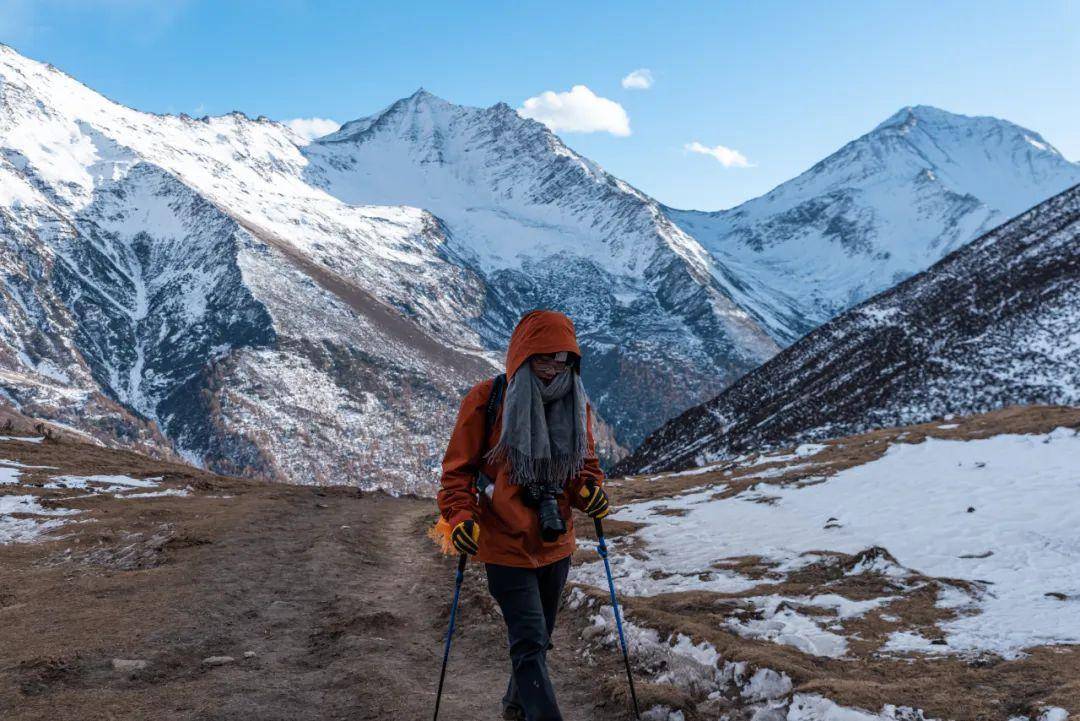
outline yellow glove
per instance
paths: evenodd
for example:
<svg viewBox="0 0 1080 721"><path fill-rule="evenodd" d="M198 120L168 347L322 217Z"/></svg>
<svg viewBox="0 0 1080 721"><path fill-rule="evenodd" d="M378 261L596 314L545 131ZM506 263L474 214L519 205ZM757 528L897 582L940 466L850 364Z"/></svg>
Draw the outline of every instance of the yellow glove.
<svg viewBox="0 0 1080 721"><path fill-rule="evenodd" d="M455 548L461 553L471 555L475 555L478 550L478 543L480 532L480 527L475 521L471 520L460 522L453 530L451 536L451 540Z"/></svg>
<svg viewBox="0 0 1080 721"><path fill-rule="evenodd" d="M581 487L580 493L585 502L583 510L590 517L596 519L603 519L610 511L609 501L606 493L601 486L589 484Z"/></svg>

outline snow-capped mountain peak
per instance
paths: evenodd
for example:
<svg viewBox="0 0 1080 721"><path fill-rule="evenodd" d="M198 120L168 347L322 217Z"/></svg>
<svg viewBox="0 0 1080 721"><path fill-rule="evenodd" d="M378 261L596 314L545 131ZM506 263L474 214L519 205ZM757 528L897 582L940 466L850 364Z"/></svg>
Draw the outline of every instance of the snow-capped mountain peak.
<svg viewBox="0 0 1080 721"><path fill-rule="evenodd" d="M740 369L774 353L777 347L758 320L739 305L728 282L730 277L697 241L673 225L656 202L570 149L544 125L522 117L503 102L484 109L455 105L421 90L372 116L344 124L341 130L302 149L310 164L305 172L313 185L349 204L411 205L431 211L448 228L446 251L486 278L489 299L477 324L490 331L489 345L500 346L520 313L538 305L558 308L571 314L592 350L586 362L589 367L609 369L594 377L595 395L604 400L599 408L636 439L657 418L669 412L669 401L627 414L615 408L638 390L615 383L610 368L636 365L625 354L638 345L658 359L666 359L682 380L671 398L679 405L704 387L725 383Z"/></svg>
<svg viewBox="0 0 1080 721"><path fill-rule="evenodd" d="M935 180L946 184L955 192L969 194L995 210L1018 211L1044 200L1047 184L1067 183L1076 177L1077 165L1066 160L1061 153L1036 132L999 118L963 116L924 105L903 108L880 125L871 133L882 146L895 141L905 143L913 158L911 162L932 173Z"/></svg>
<svg viewBox="0 0 1080 721"><path fill-rule="evenodd" d="M785 327L778 339L788 342L850 306L924 268L1008 218L1080 181L1080 164L1070 162L1037 133L1001 119L959 115L926 105L903 108L865 135L852 141L802 174L764 195L730 210L713 213L670 210L672 219L709 249L720 262L754 280L766 308L802 308L804 315Z"/></svg>
<svg viewBox="0 0 1080 721"><path fill-rule="evenodd" d="M1010 405L1077 405L1080 396L1080 185L1076 185L1006 222L917 275L831 320L725 390L722 394L659 429L624 463L627 471L682 467L733 457L749 449L928 421L935 418L993 410Z"/></svg>

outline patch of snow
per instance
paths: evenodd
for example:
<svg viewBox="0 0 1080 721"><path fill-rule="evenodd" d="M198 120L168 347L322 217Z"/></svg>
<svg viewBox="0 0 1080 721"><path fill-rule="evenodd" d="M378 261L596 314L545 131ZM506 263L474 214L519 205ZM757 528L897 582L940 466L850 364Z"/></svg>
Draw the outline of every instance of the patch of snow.
<svg viewBox="0 0 1080 721"><path fill-rule="evenodd" d="M689 469L668 474L657 475L652 477L653 479L663 477L678 477L699 475L715 471L728 464L724 463L714 464Z"/></svg>
<svg viewBox="0 0 1080 721"><path fill-rule="evenodd" d="M17 461L6 459L0 459L0 466L6 466L14 468L27 469L55 469L56 467L52 466L32 465L24 464Z"/></svg>
<svg viewBox="0 0 1080 721"><path fill-rule="evenodd" d="M766 668L758 668L741 690L742 697L750 701L766 701L784 698L790 694L793 688L792 680L785 674Z"/></svg>
<svg viewBox="0 0 1080 721"><path fill-rule="evenodd" d="M1039 717L1039 721L1067 721L1070 714L1065 709L1058 707L1043 707L1042 712Z"/></svg>
<svg viewBox="0 0 1080 721"><path fill-rule="evenodd" d="M815 455L828 447L826 444L812 443L805 443L800 445L795 449L794 453L796 457L803 457Z"/></svg>
<svg viewBox="0 0 1080 721"><path fill-rule="evenodd" d="M12 441L39 444L44 441L44 437L32 437L10 436L0 436L0 441Z"/></svg>
<svg viewBox="0 0 1080 721"><path fill-rule="evenodd" d="M788 709L786 721L895 721L899 719L924 719L923 714L906 707L898 707L891 705L885 705L880 714L842 706L820 695L797 693L793 697Z"/></svg>
<svg viewBox="0 0 1080 721"><path fill-rule="evenodd" d="M47 508L40 505L35 497L30 495L9 495L0 497L0 544L21 543L32 542L48 532L61 526L64 522L54 517L75 515L80 511L69 509ZM23 517L16 518L15 515L32 517L27 518Z"/></svg>
<svg viewBox="0 0 1080 721"><path fill-rule="evenodd" d="M122 499L145 498L166 497L171 496L184 497L190 495L190 486L182 489L176 488L170 488L157 491L134 493L126 493L117 497Z"/></svg>
<svg viewBox="0 0 1080 721"><path fill-rule="evenodd" d="M844 637L821 628L816 622L790 608L779 608L779 598L769 597L769 604L763 612L763 618L743 621L730 619L727 624L739 634L747 637L768 640L778 644L789 645L809 655L836 658L842 657L847 652L847 643Z"/></svg>
<svg viewBox="0 0 1080 721"><path fill-rule="evenodd" d="M897 652L902 653L915 652L927 654L940 654L948 651L947 647L939 644L933 644L931 640L916 632L904 631L894 631L889 637L886 644L880 649L885 652Z"/></svg>
<svg viewBox="0 0 1080 721"><path fill-rule="evenodd" d="M107 492L112 492L129 488L156 488L163 477L153 477L142 479L138 479L125 475L92 475L88 476L66 475L53 476L51 481L46 483L43 487L51 488L87 489L101 487Z"/></svg>
<svg viewBox="0 0 1080 721"><path fill-rule="evenodd" d="M760 479L776 478L815 467L819 464L808 461L807 463L801 463L785 465L780 465L767 468L759 472L752 471L747 474Z"/></svg>

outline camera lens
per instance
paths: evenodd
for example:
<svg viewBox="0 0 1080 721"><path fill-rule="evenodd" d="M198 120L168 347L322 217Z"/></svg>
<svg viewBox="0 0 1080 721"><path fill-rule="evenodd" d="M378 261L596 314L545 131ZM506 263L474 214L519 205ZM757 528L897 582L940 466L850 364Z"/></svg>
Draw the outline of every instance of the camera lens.
<svg viewBox="0 0 1080 721"><path fill-rule="evenodd" d="M561 515L556 497L552 495L545 495L540 501L538 508L541 536L545 542L551 542L557 540L559 536L566 532L566 524Z"/></svg>

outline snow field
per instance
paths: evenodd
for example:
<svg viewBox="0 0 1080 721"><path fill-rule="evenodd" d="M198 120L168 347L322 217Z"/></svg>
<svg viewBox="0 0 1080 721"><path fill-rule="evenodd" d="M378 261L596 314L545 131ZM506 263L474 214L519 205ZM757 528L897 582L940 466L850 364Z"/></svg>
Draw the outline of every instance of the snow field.
<svg viewBox="0 0 1080 721"><path fill-rule="evenodd" d="M972 441L929 439L920 444L893 444L881 459L840 472L821 483L803 487L759 484L729 499L713 500L715 488L660 501L633 504L617 512L616 519L646 524L638 533L650 557L643 563L623 553L612 556L621 592L638 595L698 589L737 593L757 583L728 570L711 569L713 561L756 554L777 563L777 572L789 572L815 560L810 551L834 551L852 555L877 545L888 550L903 568L890 571L901 576L907 568L929 576L962 579L975 583L971 594L955 589L942 592L938 605L959 610L960 616L944 624L947 652L992 652L1011 659L1035 644L1080 642L1080 616L1067 599L1080 598L1080 532L1075 522L1077 492L1080 486L1080 434L1062 427L1046 435L1003 435ZM766 620L733 626L740 633L790 644L817 655L843 655L841 640L788 608L770 614L784 598L754 599L764 607ZM886 650L923 650L926 645L901 633ZM686 511L684 516L655 514L656 506ZM585 571L594 581L604 572L594 564ZM675 575L652 579L654 570ZM823 606L821 597L806 602Z"/></svg>

